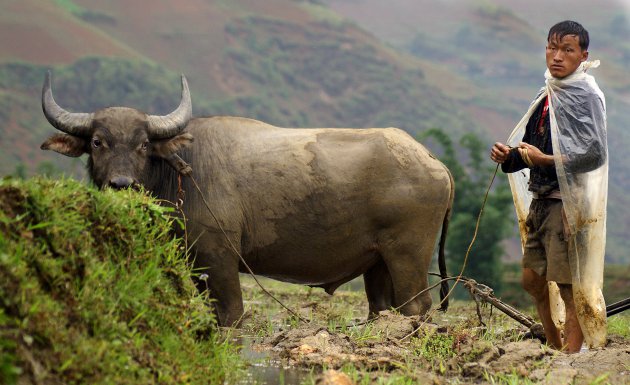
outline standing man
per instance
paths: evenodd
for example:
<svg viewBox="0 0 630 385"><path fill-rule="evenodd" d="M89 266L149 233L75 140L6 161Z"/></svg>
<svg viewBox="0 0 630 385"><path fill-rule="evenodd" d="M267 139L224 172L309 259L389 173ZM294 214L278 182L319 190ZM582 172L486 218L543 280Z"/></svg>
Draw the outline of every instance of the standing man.
<svg viewBox="0 0 630 385"><path fill-rule="evenodd" d="M606 311L602 293L606 222L607 180L608 173L605 98L591 75L586 74L586 69L599 66L599 61L588 62L589 34L578 22L564 21L552 26L547 37L545 84L508 140L508 145L496 142L489 155L508 174L520 227L523 250L523 287L532 296L549 344L555 348L577 353L585 340L589 347L602 347L606 341ZM552 316L556 308L551 305L550 291L556 283L565 309L565 321L563 334Z"/></svg>

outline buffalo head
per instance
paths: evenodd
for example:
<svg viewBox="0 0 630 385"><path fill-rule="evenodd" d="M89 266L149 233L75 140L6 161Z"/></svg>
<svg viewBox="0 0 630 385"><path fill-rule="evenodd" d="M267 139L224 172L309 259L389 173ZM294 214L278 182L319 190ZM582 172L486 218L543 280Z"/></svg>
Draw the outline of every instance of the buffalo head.
<svg viewBox="0 0 630 385"><path fill-rule="evenodd" d="M150 158L155 157L167 159L172 156L180 149L189 145L192 141L192 135L183 131L191 118L192 111L190 94L186 79L182 74L182 91L180 105L171 113L164 116L148 115L135 109L124 107L111 107L102 109L92 113L74 113L66 111L55 102L52 92L50 71L47 71L42 92L42 106L44 114L49 122L63 133L54 135L41 144L41 149L52 150L67 156L77 157L85 153L89 154L88 171L95 184L99 187L123 188L136 186L143 183L148 178Z"/></svg>

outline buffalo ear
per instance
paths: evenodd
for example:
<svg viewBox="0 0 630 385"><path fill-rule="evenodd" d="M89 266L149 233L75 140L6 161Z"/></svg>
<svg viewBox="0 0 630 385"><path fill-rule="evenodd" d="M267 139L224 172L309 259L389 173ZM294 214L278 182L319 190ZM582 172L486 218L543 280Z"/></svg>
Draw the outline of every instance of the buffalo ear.
<svg viewBox="0 0 630 385"><path fill-rule="evenodd" d="M193 138L192 134L188 133L182 133L171 138L163 140L158 140L151 143L152 153L153 156L164 158L168 158L174 154L176 154L179 150L187 147L193 142Z"/></svg>
<svg viewBox="0 0 630 385"><path fill-rule="evenodd" d="M76 136L65 134L55 134L46 140L40 147L43 150L51 150L70 157L78 157L87 152L88 141L82 138Z"/></svg>

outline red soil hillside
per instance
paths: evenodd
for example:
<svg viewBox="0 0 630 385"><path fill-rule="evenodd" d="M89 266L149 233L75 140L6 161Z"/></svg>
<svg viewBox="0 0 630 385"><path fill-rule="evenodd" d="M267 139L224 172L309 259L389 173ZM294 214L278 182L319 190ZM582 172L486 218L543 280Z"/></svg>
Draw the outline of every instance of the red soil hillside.
<svg viewBox="0 0 630 385"><path fill-rule="evenodd" d="M2 0L0 16L0 62L18 60L40 64L66 64L87 55L134 57L138 56L134 51L115 40L93 28L87 23L75 17L58 6L52 1L28 0L13 1L9 0Z"/></svg>

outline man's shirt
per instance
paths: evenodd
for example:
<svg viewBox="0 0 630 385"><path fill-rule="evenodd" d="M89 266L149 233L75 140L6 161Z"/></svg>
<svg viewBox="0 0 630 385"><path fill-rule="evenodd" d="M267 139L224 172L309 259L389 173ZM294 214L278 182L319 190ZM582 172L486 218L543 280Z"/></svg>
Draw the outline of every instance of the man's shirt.
<svg viewBox="0 0 630 385"><path fill-rule="evenodd" d="M522 141L530 144L541 150L544 154L553 155L550 125L550 113L543 114L544 109L547 104L547 96L539 104L528 121ZM555 190L559 190L559 185L556 170L554 165L550 166L534 166L530 168L529 190L543 197ZM507 159L501 166L502 171L506 173L513 173L528 167L520 155L516 148L511 150Z"/></svg>

